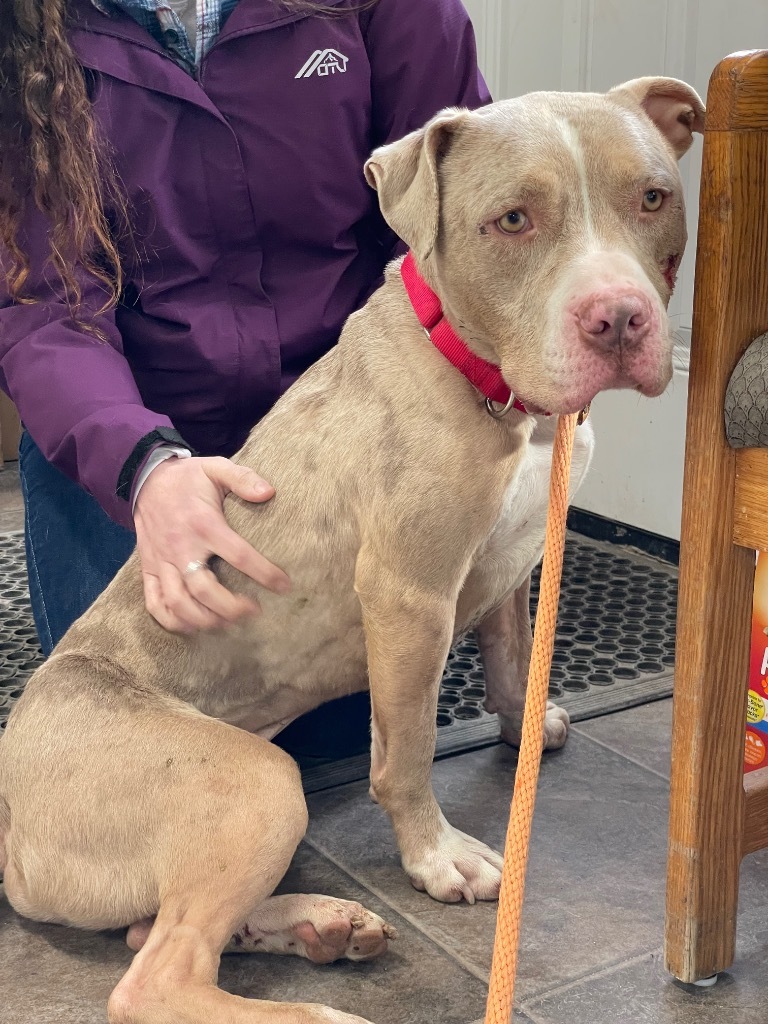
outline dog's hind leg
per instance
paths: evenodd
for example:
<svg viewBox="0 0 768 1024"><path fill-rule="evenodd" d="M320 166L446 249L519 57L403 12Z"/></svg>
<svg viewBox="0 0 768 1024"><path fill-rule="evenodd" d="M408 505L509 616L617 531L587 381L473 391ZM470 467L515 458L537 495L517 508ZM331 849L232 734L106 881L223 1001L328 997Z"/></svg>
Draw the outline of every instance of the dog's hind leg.
<svg viewBox="0 0 768 1024"><path fill-rule="evenodd" d="M6 886L9 899L19 912L34 918L90 928L120 927L153 915L155 921L143 947L108 1002L110 1024L279 1024L361 1024L361 1018L309 1004L284 1004L238 998L215 987L220 954L238 928L270 894L286 870L306 825L306 807L295 762L269 742L204 716L185 705L120 684L120 670L101 665L98 672L83 659L58 656L46 664L18 704L0 744L0 775L10 813L6 842Z"/></svg>
<svg viewBox="0 0 768 1024"><path fill-rule="evenodd" d="M315 963L330 963L340 959L361 961L373 959L387 951L387 940L395 937L395 930L375 914L356 902L315 894L281 894L267 899L255 909L248 919L232 936L224 953L272 953L305 957ZM154 922L150 919L135 923L128 931L126 942L136 952L144 946Z"/></svg>
<svg viewBox="0 0 768 1024"><path fill-rule="evenodd" d="M498 715L502 738L511 745L519 746L522 732L522 723L532 645L531 621L529 608L530 576L525 582L505 600L499 608L489 614L475 630L484 668L486 691L486 710ZM545 720L543 740L544 749L556 749L563 746L568 736L569 718L566 711L549 701Z"/></svg>
<svg viewBox="0 0 768 1024"><path fill-rule="evenodd" d="M208 1024L224 1020L229 1024L367 1024L360 1017L312 1004L287 1004L238 998L215 987L220 955L231 931L231 922L243 916L239 908L248 903L259 888L241 874L238 885L231 876L219 893L219 886L198 887L192 878L177 885L174 894L165 899L143 947L137 954L131 967L110 998L108 1012L110 1024Z"/></svg>

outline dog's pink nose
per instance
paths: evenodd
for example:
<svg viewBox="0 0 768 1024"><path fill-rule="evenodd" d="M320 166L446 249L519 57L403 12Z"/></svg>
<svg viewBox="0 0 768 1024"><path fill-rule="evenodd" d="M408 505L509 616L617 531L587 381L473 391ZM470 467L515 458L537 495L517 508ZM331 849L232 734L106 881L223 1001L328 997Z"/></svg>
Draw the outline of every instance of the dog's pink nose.
<svg viewBox="0 0 768 1024"><path fill-rule="evenodd" d="M577 308L575 314L583 340L589 344L603 351L608 352L617 349L639 345L650 331L651 309L649 301L641 294L628 293L616 296L591 298Z"/></svg>

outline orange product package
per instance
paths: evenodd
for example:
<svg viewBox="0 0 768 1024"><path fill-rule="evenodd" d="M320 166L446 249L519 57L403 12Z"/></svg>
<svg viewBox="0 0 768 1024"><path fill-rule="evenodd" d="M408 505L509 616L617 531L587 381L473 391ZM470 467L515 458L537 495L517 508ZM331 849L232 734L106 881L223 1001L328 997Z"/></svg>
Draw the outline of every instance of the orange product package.
<svg viewBox="0 0 768 1024"><path fill-rule="evenodd" d="M752 619L745 755L745 773L768 766L768 552L758 552L754 586Z"/></svg>

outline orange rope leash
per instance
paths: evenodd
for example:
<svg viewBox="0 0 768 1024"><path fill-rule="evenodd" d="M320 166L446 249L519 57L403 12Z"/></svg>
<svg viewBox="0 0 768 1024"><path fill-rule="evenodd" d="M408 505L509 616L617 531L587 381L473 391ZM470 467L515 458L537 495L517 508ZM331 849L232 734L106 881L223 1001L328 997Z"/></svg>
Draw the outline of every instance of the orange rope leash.
<svg viewBox="0 0 768 1024"><path fill-rule="evenodd" d="M486 1024L510 1024L512 1017L525 879L542 749L542 737L547 704L563 563L571 457L578 415L559 416L554 444L545 547L527 690L521 742L505 849L489 990L485 1020Z"/></svg>

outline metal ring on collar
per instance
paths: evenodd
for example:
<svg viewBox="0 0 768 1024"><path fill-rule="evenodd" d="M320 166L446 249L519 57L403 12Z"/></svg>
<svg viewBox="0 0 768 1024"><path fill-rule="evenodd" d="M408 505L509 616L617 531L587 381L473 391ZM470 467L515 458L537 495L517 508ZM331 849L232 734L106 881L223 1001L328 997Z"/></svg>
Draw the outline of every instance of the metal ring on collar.
<svg viewBox="0 0 768 1024"><path fill-rule="evenodd" d="M207 567L207 562L198 560L193 560L188 563L184 570L183 575L187 576Z"/></svg>
<svg viewBox="0 0 768 1024"><path fill-rule="evenodd" d="M510 392L510 396L506 404L501 408L497 408L498 403L493 402L490 398L486 397L485 401L486 409L491 416L496 419L501 419L513 408L515 401L515 395Z"/></svg>

